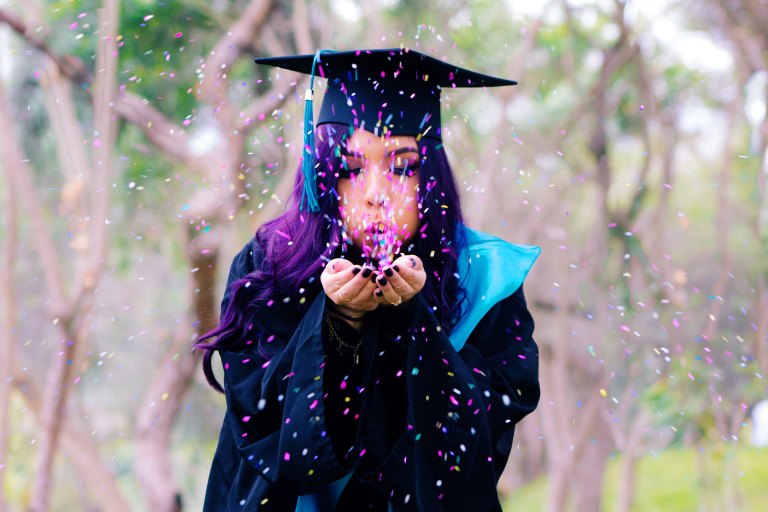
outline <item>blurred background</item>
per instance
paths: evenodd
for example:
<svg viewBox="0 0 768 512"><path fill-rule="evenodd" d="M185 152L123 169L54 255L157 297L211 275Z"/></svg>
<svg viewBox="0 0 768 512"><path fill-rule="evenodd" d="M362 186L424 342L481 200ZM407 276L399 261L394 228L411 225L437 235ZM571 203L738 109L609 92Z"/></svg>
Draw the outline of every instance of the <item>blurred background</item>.
<svg viewBox="0 0 768 512"><path fill-rule="evenodd" d="M513 242L540 245L544 251L525 284L541 354L542 399L537 410L518 425L513 452L499 487L507 511L765 511L768 475L768 400L768 162L768 0L475 0L163 0L0 0L0 510L167 511L200 509L224 409L224 398L206 386L191 342L216 324L229 262L261 223L281 212L298 163L305 77L252 64L256 56L314 52L318 48L408 47L478 71L519 80L517 88L443 92L444 141L460 184L468 224Z"/></svg>

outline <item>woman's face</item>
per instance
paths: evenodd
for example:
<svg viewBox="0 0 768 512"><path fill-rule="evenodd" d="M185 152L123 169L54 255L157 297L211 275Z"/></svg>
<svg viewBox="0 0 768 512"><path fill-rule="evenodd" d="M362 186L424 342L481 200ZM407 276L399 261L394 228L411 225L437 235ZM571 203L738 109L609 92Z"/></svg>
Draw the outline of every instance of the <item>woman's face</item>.
<svg viewBox="0 0 768 512"><path fill-rule="evenodd" d="M381 266L391 263L403 244L410 240L419 229L419 211L417 198L419 178L420 157L416 140L414 136L378 136L362 129L356 129L342 149L343 169L340 173L337 190L340 196L339 203L340 214L346 234L368 258L379 261Z"/></svg>

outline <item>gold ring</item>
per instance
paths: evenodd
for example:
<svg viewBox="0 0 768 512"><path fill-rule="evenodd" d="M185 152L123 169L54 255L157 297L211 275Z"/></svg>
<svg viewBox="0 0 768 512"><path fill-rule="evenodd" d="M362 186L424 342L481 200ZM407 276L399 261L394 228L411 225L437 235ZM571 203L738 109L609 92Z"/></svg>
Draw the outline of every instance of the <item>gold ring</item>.
<svg viewBox="0 0 768 512"><path fill-rule="evenodd" d="M398 295L398 298L396 302L390 302L391 305L397 307L395 306L399 306L403 301L402 302L402 297Z"/></svg>
<svg viewBox="0 0 768 512"><path fill-rule="evenodd" d="M404 285L396 286L392 285L393 289L399 292L399 291L403 286Z"/></svg>
<svg viewBox="0 0 768 512"><path fill-rule="evenodd" d="M349 298L343 297L341 293L337 289L336 295L339 303L346 303L350 301L352 300Z"/></svg>

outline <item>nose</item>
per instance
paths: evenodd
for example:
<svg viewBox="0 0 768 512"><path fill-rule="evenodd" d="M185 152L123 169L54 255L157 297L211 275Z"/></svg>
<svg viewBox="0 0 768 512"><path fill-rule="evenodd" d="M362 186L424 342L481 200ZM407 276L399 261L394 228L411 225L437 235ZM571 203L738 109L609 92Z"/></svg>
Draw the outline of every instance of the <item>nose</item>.
<svg viewBox="0 0 768 512"><path fill-rule="evenodd" d="M363 198L367 206L377 208L384 207L388 202L388 183L386 173L382 172L378 167L374 167L364 172L363 185Z"/></svg>

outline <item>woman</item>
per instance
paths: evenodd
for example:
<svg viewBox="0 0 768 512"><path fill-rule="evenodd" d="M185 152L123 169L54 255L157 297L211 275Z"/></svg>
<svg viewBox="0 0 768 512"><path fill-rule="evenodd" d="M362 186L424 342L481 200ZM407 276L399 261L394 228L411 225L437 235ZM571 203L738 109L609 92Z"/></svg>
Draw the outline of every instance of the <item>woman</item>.
<svg viewBox="0 0 768 512"><path fill-rule="evenodd" d="M536 408L539 397L537 348L532 336L534 324L527 308L521 285L540 249L515 245L469 229L463 223L458 192L441 140L440 89L448 86L471 87L515 84L453 66L414 51L389 49L258 59L262 63L328 78L316 131L312 120L311 89L308 95L306 152L285 214L261 227L233 260L223 301L220 327L200 338L197 346L206 349L203 366L208 382L226 395L227 409L207 488L204 510L501 510L495 486L510 453L515 423ZM224 368L224 388L212 376L212 352L219 352Z"/></svg>

